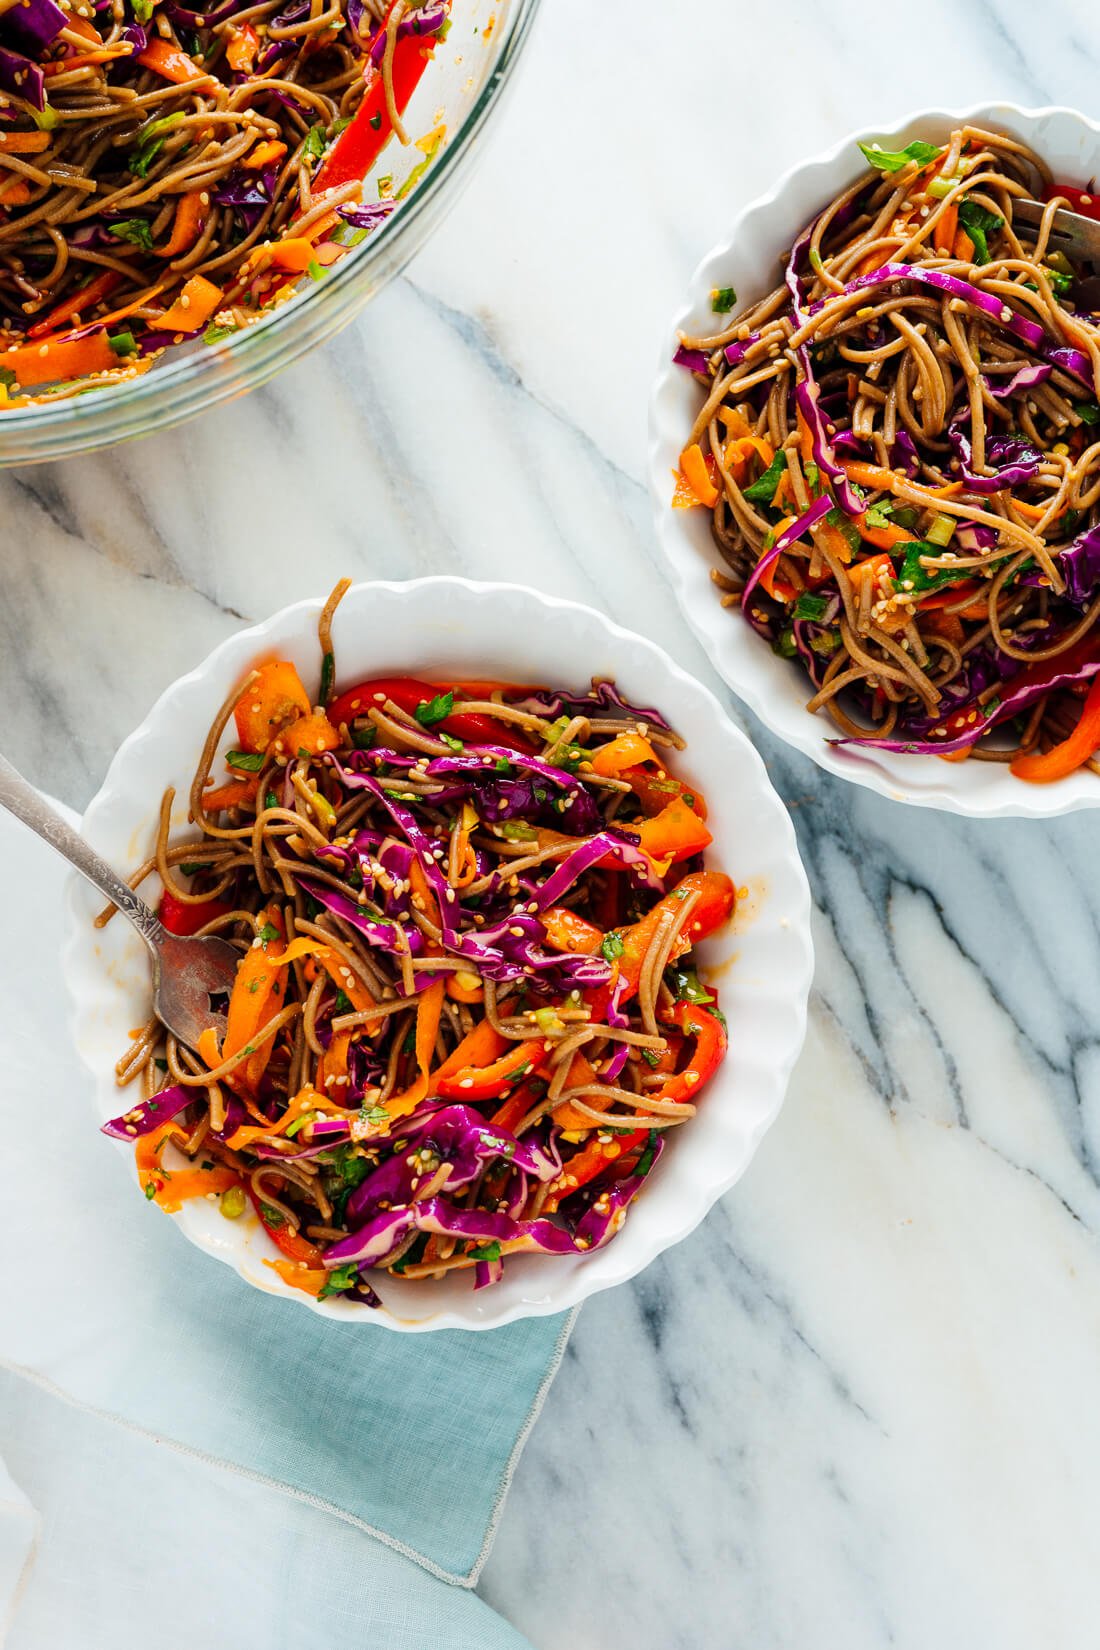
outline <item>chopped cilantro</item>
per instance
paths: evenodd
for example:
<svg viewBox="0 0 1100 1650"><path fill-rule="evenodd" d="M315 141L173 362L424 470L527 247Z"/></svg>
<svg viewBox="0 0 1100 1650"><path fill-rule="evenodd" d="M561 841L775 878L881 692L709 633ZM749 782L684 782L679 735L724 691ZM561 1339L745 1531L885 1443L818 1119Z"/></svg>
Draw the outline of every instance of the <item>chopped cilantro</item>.
<svg viewBox="0 0 1100 1650"><path fill-rule="evenodd" d="M417 705L414 713L416 721L423 726L432 726L446 719L452 713L454 702L454 691L447 691Z"/></svg>
<svg viewBox="0 0 1100 1650"><path fill-rule="evenodd" d="M829 605L828 598L808 593L800 596L794 610L794 618L814 622L822 620Z"/></svg>
<svg viewBox="0 0 1100 1650"><path fill-rule="evenodd" d="M351 737L353 746L358 749L370 749L376 743L378 729L373 723L357 725L351 729Z"/></svg>
<svg viewBox="0 0 1100 1650"><path fill-rule="evenodd" d="M889 173L901 170L911 162L916 162L922 167L934 160L942 153L942 148L918 140L911 143L899 151L886 151L876 144L867 145L858 144L869 164L876 169Z"/></svg>
<svg viewBox="0 0 1100 1650"><path fill-rule="evenodd" d="M353 1005L345 992L341 989L337 991L333 1011L334 1015L341 1015L352 1011Z"/></svg>
<svg viewBox="0 0 1100 1650"><path fill-rule="evenodd" d="M268 943L280 939L280 932L272 923L265 923L259 931L259 937L262 943L266 945Z"/></svg>
<svg viewBox="0 0 1100 1650"><path fill-rule="evenodd" d="M315 124L309 130L302 144L301 151L302 157L310 159L318 160L322 157L325 146L325 127L320 124Z"/></svg>
<svg viewBox="0 0 1100 1650"><path fill-rule="evenodd" d="M319 691L320 703L326 706L331 697L334 684L334 656L332 651L328 651L323 655Z"/></svg>
<svg viewBox="0 0 1100 1650"><path fill-rule="evenodd" d="M318 1294L318 1299L325 1299L332 1294L339 1293L353 1286L357 1280L359 1269L359 1263L353 1262L341 1267L332 1269Z"/></svg>
<svg viewBox="0 0 1100 1650"><path fill-rule="evenodd" d="M138 217L119 221L108 225L109 233L117 238L131 243L146 251L153 251L153 246L151 224L144 218Z"/></svg>
<svg viewBox="0 0 1100 1650"><path fill-rule="evenodd" d="M469 1258L485 1261L495 1261L501 1259L501 1246L499 1241L491 1241L467 1251Z"/></svg>
<svg viewBox="0 0 1100 1650"><path fill-rule="evenodd" d="M246 752L234 749L227 752L226 761L229 766L238 770L250 772L259 772L264 765L266 759L263 753Z"/></svg>
<svg viewBox="0 0 1100 1650"><path fill-rule="evenodd" d="M786 453L781 451L776 454L768 468L749 486L743 490L744 497L753 502L770 504L787 467Z"/></svg>
<svg viewBox="0 0 1100 1650"><path fill-rule="evenodd" d="M710 296L711 310L716 313L727 313L734 307L737 301L736 293L733 286L712 289Z"/></svg>
<svg viewBox="0 0 1100 1650"><path fill-rule="evenodd" d="M974 245L974 261L983 264L989 261L990 255L987 236L1003 227L1004 219L999 215L981 206L977 202L967 199L960 203L958 210L958 220Z"/></svg>
<svg viewBox="0 0 1100 1650"><path fill-rule="evenodd" d="M621 933L613 931L605 935L601 944L601 952L603 956L609 963L613 962L624 954L625 946Z"/></svg>

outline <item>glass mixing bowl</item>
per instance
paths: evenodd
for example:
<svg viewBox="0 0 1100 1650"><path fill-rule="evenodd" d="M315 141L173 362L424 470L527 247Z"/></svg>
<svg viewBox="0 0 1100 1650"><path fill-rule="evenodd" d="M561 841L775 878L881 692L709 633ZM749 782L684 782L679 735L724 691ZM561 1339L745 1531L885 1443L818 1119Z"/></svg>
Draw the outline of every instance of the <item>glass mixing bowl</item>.
<svg viewBox="0 0 1100 1650"><path fill-rule="evenodd" d="M451 28L403 114L411 145L404 147L391 139L368 178L363 199L374 199L379 176L391 177L395 196L426 159L415 139L444 127L443 142L392 215L318 281L304 279L295 295L245 329L217 343L186 345L167 351L143 377L0 413L0 467L71 456L172 427L198 412L256 388L318 344L332 337L407 264L451 206L482 140L483 129L508 82L531 27L540 0L453 0Z"/></svg>

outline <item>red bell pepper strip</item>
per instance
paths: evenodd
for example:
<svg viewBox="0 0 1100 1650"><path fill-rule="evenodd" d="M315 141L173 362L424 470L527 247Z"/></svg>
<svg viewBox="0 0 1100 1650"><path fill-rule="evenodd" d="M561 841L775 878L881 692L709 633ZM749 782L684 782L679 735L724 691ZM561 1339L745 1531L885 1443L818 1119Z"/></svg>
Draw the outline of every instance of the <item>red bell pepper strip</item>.
<svg viewBox="0 0 1100 1650"><path fill-rule="evenodd" d="M162 894L157 911L158 916L166 929L173 934L184 936L194 935L197 931L216 918L227 913L234 908L224 901L213 899L198 903L185 903L166 890Z"/></svg>
<svg viewBox="0 0 1100 1650"><path fill-rule="evenodd" d="M670 909L675 909L693 893L698 893L699 898L670 952L670 962L674 961L696 943L712 933L730 918L736 903L735 889L730 879L721 872L705 871L689 874L638 922L626 928L612 931L622 942L623 949L618 958L620 976L626 983L619 1002L628 1000L637 989L643 962L656 929ZM593 1023L605 1020L612 990L610 983L585 994Z"/></svg>
<svg viewBox="0 0 1100 1650"><path fill-rule="evenodd" d="M1052 184L1044 190L1042 199L1046 202L1058 197L1066 200L1071 211L1100 222L1100 194L1085 190L1075 186L1059 182Z"/></svg>
<svg viewBox="0 0 1100 1650"><path fill-rule="evenodd" d="M264 1213L265 1206L250 1185L248 1193L266 1233L287 1258L303 1263L312 1268L323 1268L323 1259L321 1249L285 1223L275 1224Z"/></svg>
<svg viewBox="0 0 1100 1650"><path fill-rule="evenodd" d="M482 1067L468 1065L452 1073L436 1072L429 1085L435 1093L446 1098L478 1102L503 1097L518 1079L537 1068L545 1056L547 1045L542 1039L520 1041L490 1065Z"/></svg>
<svg viewBox="0 0 1100 1650"><path fill-rule="evenodd" d="M658 815L675 798L681 800L701 819L707 819L707 809L705 799L695 787L689 787L667 773L661 778L659 769L653 770L648 766L638 765L623 769L619 776L628 783L639 800L643 810L649 816Z"/></svg>
<svg viewBox="0 0 1100 1650"><path fill-rule="evenodd" d="M401 677L368 680L346 690L327 706L328 719L336 726L366 716L372 707L380 707L387 698L409 715L415 716L417 708L453 691L452 684ZM432 725L456 738L475 743L503 744L526 752L532 748L524 738L511 730L508 725L485 714L458 710Z"/></svg>
<svg viewBox="0 0 1100 1650"><path fill-rule="evenodd" d="M312 185L313 198L350 181L364 179L394 132L388 112L383 79L380 71L369 85L355 115L328 152ZM433 54L435 38L429 39L414 34L396 40L392 63L393 96L399 115L404 112Z"/></svg>
<svg viewBox="0 0 1100 1650"><path fill-rule="evenodd" d="M694 1049L685 1067L674 1074L658 1092L658 1099L675 1103L692 1103L724 1058L728 1044L727 1034L721 1019L705 1008L689 1001L678 1001L666 1017L684 1033L685 1037L695 1039Z"/></svg>
<svg viewBox="0 0 1100 1650"><path fill-rule="evenodd" d="M601 1141L596 1133L564 1164L561 1175L551 1185L549 1194L543 1206L543 1213L552 1214L563 1201L581 1187L593 1181L629 1152L635 1149L647 1140L649 1131L646 1127L623 1135L616 1135L607 1141Z"/></svg>
<svg viewBox="0 0 1100 1650"><path fill-rule="evenodd" d="M1084 702L1080 718L1068 737L1045 752L1036 751L1016 758L1010 765L1010 772L1016 777L1032 783L1047 783L1066 777L1082 766L1100 746L1100 676L1093 680Z"/></svg>

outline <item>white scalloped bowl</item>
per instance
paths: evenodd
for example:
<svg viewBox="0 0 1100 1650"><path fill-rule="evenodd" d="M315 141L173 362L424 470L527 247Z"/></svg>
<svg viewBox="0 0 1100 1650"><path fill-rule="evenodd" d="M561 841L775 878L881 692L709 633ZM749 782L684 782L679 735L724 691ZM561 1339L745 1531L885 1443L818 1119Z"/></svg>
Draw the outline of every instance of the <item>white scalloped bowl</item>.
<svg viewBox="0 0 1100 1650"><path fill-rule="evenodd" d="M711 539L709 511L671 509L672 471L702 401L694 375L670 361L680 332L699 333L714 329L708 296L714 288L733 285L742 305L761 297L781 281L781 258L814 214L858 175L862 164L856 143L876 141L896 149L918 137L938 141L963 121L1001 130L1028 143L1063 181L1084 183L1100 170L1100 125L1075 111L1055 107L1033 110L1000 103L953 110L918 111L897 125L855 131L830 150L786 172L770 194L746 207L692 275L687 299L662 342L662 359L650 403L649 482L658 535L682 609L723 678L773 732L830 772L898 801L979 817L1047 817L1100 805L1100 779L1084 771L1052 785L1032 785L1013 779L1004 765L980 762L949 764L935 757L852 750L829 743L837 730L824 711L812 715L804 708L810 693L804 672L774 653L737 614L722 607L709 574L723 565Z"/></svg>
<svg viewBox="0 0 1100 1650"><path fill-rule="evenodd" d="M730 1052L692 1121L677 1131L617 1238L586 1258L526 1256L510 1259L500 1284L476 1293L459 1273L438 1281L386 1280L381 1312L336 1299L320 1302L289 1288L265 1262L278 1254L253 1216L229 1222L206 1200L191 1201L173 1218L182 1233L202 1250L232 1266L247 1283L331 1317L409 1330L494 1327L519 1318L563 1311L599 1290L628 1279L696 1226L716 1199L738 1180L782 1103L790 1070L802 1044L812 966L809 892L788 815L769 783L761 759L710 694L651 643L614 625L593 610L516 587L430 577L405 584L377 583L353 586L338 609L333 633L339 685L392 670L445 679L451 674L587 686L592 674L613 676L628 699L660 707L688 742L677 769L706 791L715 840L707 861L726 869L747 893L733 926L705 946L704 973L719 982L730 1031ZM319 673L316 628L321 599L298 603L222 643L199 668L170 687L119 750L82 824L89 841L119 869L129 869L150 851L161 793L171 783L185 799L205 734L219 704L255 662L274 655L292 659L308 684ZM122 1109L112 1069L131 1029L149 1013L149 970L139 936L118 919L99 932L90 926L98 898L75 876L68 895L70 931L62 961L73 1003L76 1046L95 1077L95 1106L99 1123Z"/></svg>

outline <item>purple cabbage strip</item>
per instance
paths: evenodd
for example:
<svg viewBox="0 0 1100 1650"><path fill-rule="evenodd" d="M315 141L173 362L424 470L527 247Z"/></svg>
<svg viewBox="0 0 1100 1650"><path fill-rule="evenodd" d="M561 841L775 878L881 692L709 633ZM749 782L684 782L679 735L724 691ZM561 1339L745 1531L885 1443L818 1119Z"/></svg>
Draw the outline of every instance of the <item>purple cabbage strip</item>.
<svg viewBox="0 0 1100 1650"><path fill-rule="evenodd" d="M829 743L861 749L890 751L911 754L948 754L968 748L986 734L990 728L1014 717L1046 693L1091 679L1100 669L1100 659L1095 659L1041 681L1024 683L1003 696L991 716L975 701L972 706L977 714L975 724L954 739L908 738L903 736L885 739L871 737L834 739Z"/></svg>
<svg viewBox="0 0 1100 1650"><path fill-rule="evenodd" d="M399 930L395 924L378 918L362 910L355 901L326 884L313 882L303 878L299 885L303 891L333 914L343 918L375 948L398 955L407 950L413 956L419 955L423 949L423 938L418 928L404 929L404 945L398 938Z"/></svg>
<svg viewBox="0 0 1100 1650"><path fill-rule="evenodd" d="M812 503L806 512L778 535L773 546L755 566L742 592L741 603L743 610L747 607L751 594L762 577L776 562L785 549L825 516L833 506L832 501L828 496L822 495Z"/></svg>
<svg viewBox="0 0 1100 1650"><path fill-rule="evenodd" d="M641 850L625 840L606 832L600 832L568 855L542 885L535 898L540 910L544 910L557 903L582 875L606 855L615 858L649 887L660 894L664 892L664 881L655 875L649 857Z"/></svg>
<svg viewBox="0 0 1100 1650"><path fill-rule="evenodd" d="M1070 545L1059 553L1058 562L1065 581L1065 595L1070 602L1083 607L1092 599L1100 582L1100 524L1094 524L1077 535Z"/></svg>
<svg viewBox="0 0 1100 1650"><path fill-rule="evenodd" d="M447 7L441 3L424 5L415 11L406 12L398 24L396 32L399 39L414 35L430 38L440 33L447 18ZM381 27L371 45L369 58L376 67L380 65L384 57L386 45L386 29Z"/></svg>
<svg viewBox="0 0 1100 1650"><path fill-rule="evenodd" d="M696 373L707 375L709 371L709 355L701 349L691 349L681 343L672 358L674 364L682 366Z"/></svg>
<svg viewBox="0 0 1100 1650"><path fill-rule="evenodd" d="M352 204L336 207L337 214L353 227L368 230L374 230L393 212L396 202L391 199L361 205Z"/></svg>
<svg viewBox="0 0 1100 1650"><path fill-rule="evenodd" d="M862 506L832 448L825 418L819 404L820 388L817 384L809 351L803 343L795 351L801 378L795 388L796 404L810 432L813 457L821 473L831 484L837 504L848 514L854 516L862 513ZM801 235L792 248L783 278L792 296L792 309L797 328L803 325L809 313L804 307L801 280L798 274L798 263L809 246L816 224L816 219Z"/></svg>
<svg viewBox="0 0 1100 1650"><path fill-rule="evenodd" d="M24 99L40 112L45 108L45 79L42 69L26 57L16 52L0 47L0 89Z"/></svg>
<svg viewBox="0 0 1100 1650"><path fill-rule="evenodd" d="M614 683L603 679L586 694L569 694L565 689L545 690L515 703L514 708L553 721L566 711L571 715L620 714L629 719L647 724L666 732L672 732L670 725L660 712L653 708L635 706L620 695ZM516 753L509 752L513 759Z"/></svg>
<svg viewBox="0 0 1100 1650"><path fill-rule="evenodd" d="M954 421L948 427L948 437L958 457L953 471L971 491L990 493L1031 480L1037 473L1044 457L1024 436L998 437L989 443L986 454L987 465L995 471L989 476L978 474L972 470L972 451L970 437L962 422Z"/></svg>
<svg viewBox="0 0 1100 1650"><path fill-rule="evenodd" d="M38 59L66 25L67 21L65 14L52 0L24 0L0 15L0 32L20 50Z"/></svg>
<svg viewBox="0 0 1100 1650"><path fill-rule="evenodd" d="M101 1131L112 1138L129 1142L148 1134L162 1124L178 1115L194 1099L194 1093L179 1084L169 1086L104 1124Z"/></svg>
<svg viewBox="0 0 1100 1650"><path fill-rule="evenodd" d="M1003 400L1021 392L1026 389L1036 387L1050 377L1054 368L1048 363L1029 365L1019 369L1009 378L993 378L983 375L982 381L987 391L994 399Z"/></svg>

